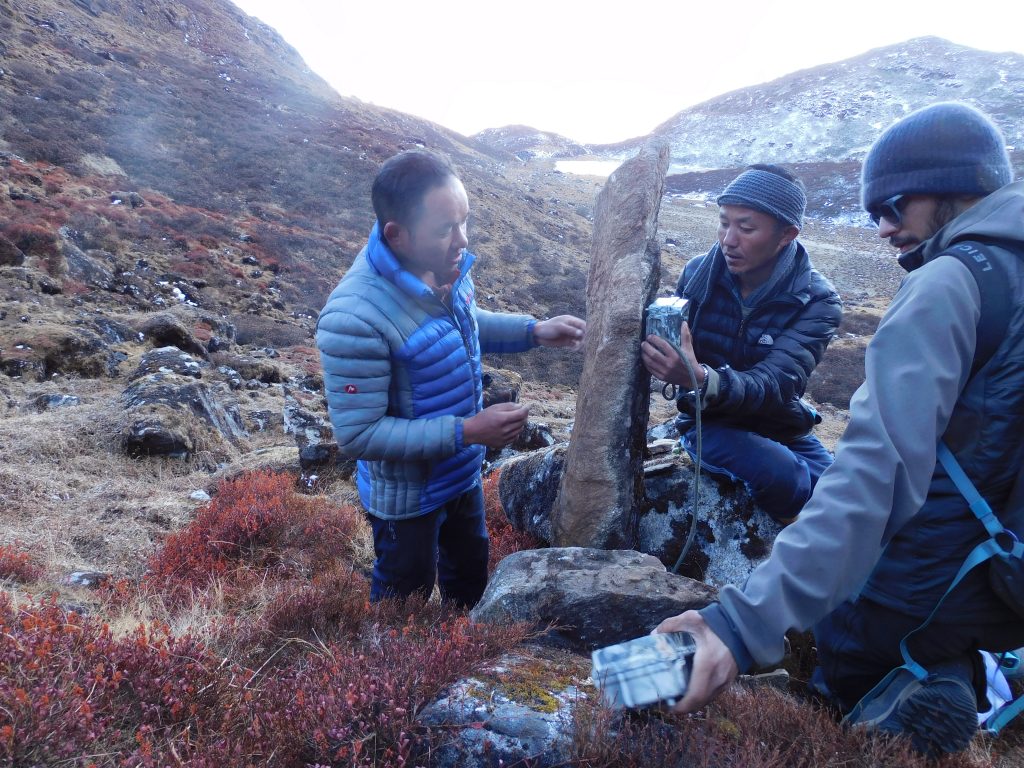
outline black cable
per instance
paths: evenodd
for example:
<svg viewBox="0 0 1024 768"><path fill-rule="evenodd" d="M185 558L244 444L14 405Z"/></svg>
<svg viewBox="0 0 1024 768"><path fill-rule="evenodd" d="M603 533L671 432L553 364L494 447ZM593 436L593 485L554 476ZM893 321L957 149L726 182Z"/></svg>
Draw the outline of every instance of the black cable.
<svg viewBox="0 0 1024 768"><path fill-rule="evenodd" d="M680 357L688 371L695 396L695 414L696 452L694 467L693 499L690 526L683 548L671 572L676 574L692 545L696 530L696 526L702 458L702 436L701 413L703 406L701 388L697 381L696 373L688 358L684 356L680 348L671 341L667 340ZM666 390L670 385L666 384L662 391L663 396L667 399L675 399L666 396Z"/></svg>

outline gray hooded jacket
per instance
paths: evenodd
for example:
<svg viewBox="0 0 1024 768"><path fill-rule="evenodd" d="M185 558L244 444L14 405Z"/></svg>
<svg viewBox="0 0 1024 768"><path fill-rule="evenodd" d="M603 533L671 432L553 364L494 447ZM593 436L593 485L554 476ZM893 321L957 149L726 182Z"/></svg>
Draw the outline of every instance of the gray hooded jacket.
<svg viewBox="0 0 1024 768"><path fill-rule="evenodd" d="M893 540L911 530L923 507L944 495L947 503L954 497L947 477L936 468L936 448L940 438L946 439L971 477L1014 472L1024 456L1024 299L1024 261L1004 249L992 248L1009 280L1015 307L1007 336L986 367L969 382L982 303L978 285L967 267L954 258L936 258L954 242L974 238L1024 242L1024 182L1015 182L984 198L900 261L919 264L905 279L868 348L865 367L866 381L851 398L850 423L837 448L835 463L825 472L797 522L778 535L770 559L752 573L744 585L723 587L719 602L701 611L706 621L732 652L741 670L777 662L783 655L783 636L788 629L806 630L846 600L860 594ZM872 581L875 598L918 614L924 607L911 604L912 592L889 589ZM987 419L984 409L994 381L1001 387L1003 412L998 419ZM947 513L951 521L971 514L962 499ZM941 527L929 528L932 544L943 544ZM970 550L969 542L955 542L964 557ZM1002 439L1000 450L991 450Z"/></svg>

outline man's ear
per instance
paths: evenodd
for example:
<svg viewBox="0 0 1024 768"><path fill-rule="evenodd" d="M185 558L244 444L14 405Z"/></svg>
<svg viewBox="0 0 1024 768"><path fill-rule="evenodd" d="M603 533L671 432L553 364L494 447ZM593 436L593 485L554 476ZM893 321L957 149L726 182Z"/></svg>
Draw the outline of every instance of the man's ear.
<svg viewBox="0 0 1024 768"><path fill-rule="evenodd" d="M389 247L396 253L403 250L404 243L407 236L408 230L396 221L389 221L383 227L382 234Z"/></svg>
<svg viewBox="0 0 1024 768"><path fill-rule="evenodd" d="M799 235L800 229L792 224L783 229L780 241L780 250L788 246Z"/></svg>

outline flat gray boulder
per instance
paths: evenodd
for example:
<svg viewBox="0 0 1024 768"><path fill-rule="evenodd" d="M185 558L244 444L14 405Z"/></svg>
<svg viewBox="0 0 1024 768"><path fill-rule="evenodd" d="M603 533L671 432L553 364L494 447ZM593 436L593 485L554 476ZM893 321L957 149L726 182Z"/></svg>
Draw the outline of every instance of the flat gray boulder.
<svg viewBox="0 0 1024 768"><path fill-rule="evenodd" d="M475 622L529 622L541 629L551 626L550 638L575 650L585 652L647 634L665 618L687 610L703 608L715 599L717 591L708 585L668 573L664 565L654 557L630 550L609 550L570 547L520 551L507 557L497 567L483 596L470 615Z"/></svg>

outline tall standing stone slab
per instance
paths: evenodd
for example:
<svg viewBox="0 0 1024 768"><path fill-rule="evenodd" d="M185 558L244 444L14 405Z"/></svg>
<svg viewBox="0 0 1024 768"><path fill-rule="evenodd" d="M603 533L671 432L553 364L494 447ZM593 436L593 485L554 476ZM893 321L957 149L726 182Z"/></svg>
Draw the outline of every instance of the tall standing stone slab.
<svg viewBox="0 0 1024 768"><path fill-rule="evenodd" d="M643 490L643 453L646 446L650 377L639 359L644 309L656 294L660 277L660 255L656 238L658 215L669 158L668 144L647 144L636 157L624 163L610 178L598 197L595 212L594 235L587 289L587 337L576 415L564 472L554 510L553 543L558 547L633 548Z"/></svg>

